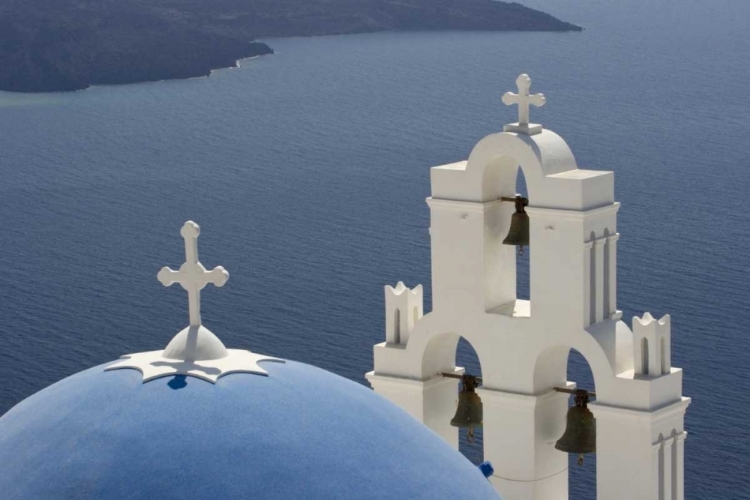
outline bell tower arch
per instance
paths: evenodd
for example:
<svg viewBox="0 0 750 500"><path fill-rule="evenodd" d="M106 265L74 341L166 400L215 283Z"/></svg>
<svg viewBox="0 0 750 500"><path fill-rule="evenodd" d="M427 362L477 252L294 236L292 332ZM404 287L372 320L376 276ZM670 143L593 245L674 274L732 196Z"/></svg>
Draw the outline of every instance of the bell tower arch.
<svg viewBox="0 0 750 500"><path fill-rule="evenodd" d="M587 360L596 383L596 401L588 405L596 418L597 495L601 500L663 499L667 483L673 499L682 500L684 413L690 399L682 397L682 370L670 366L670 318L656 321L648 314L634 322L634 332L622 321L617 307L616 286L617 214L620 204L614 200L614 173L579 169L571 150L559 135L529 121L529 106L542 106L546 101L543 95L529 93L531 80L523 74L517 79L518 93L506 93L502 102L519 105L519 120L477 142L466 161L431 168L430 225L432 269L432 312L422 315L422 288L386 287L387 341L374 347L374 370L366 375L375 390L398 405L457 447L457 431L449 424L456 411L458 379L444 376L465 373L455 363L458 338L463 336L474 348L482 366L482 386L476 390L484 406L484 455L496 469L491 481L506 500L555 500L568 497L567 455L553 447L564 431L569 396L554 388L573 389L576 385L567 381L567 358L573 348ZM528 193L530 260L530 300L519 300L516 289L516 247L501 244L510 229L518 170L523 171ZM645 374L643 349L638 347L644 337L651 347ZM420 312L406 322L400 303L408 299L408 309ZM670 458L669 478L663 478L666 453ZM398 337L394 336L396 308L400 307Z"/></svg>

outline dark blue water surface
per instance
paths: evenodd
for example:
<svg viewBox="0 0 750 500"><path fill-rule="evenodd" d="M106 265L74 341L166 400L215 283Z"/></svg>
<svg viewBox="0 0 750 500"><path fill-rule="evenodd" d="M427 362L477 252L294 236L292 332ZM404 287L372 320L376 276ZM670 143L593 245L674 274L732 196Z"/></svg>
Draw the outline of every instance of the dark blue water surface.
<svg viewBox="0 0 750 500"><path fill-rule="evenodd" d="M0 414L27 396L65 376L130 352L162 348L187 321L185 292L161 287L155 275L162 265L180 266L184 258L179 229L187 218L201 223L200 252L206 267L222 264L232 273L226 288L204 291L203 321L229 345L317 365L360 382L372 365L372 345L384 339L382 286L400 281L425 284L429 309L430 272L428 225L429 166L465 159L475 142L516 117L499 99L521 72L528 72L549 103L531 115L567 139L583 168L614 170L620 210L619 305L627 319L646 310L673 317L673 364L685 368L684 393L694 399L687 413L686 496L698 499L750 498L750 434L749 339L750 147L750 4L742 0L571 0L527 2L586 27L584 33L388 33L356 36L269 40L277 53L201 79L96 88L76 93L33 96L0 93L0 266L0 378ZM572 498L593 499L594 460L571 472ZM573 356L569 379L590 384L588 368ZM474 354L463 348L458 360L477 371Z"/></svg>

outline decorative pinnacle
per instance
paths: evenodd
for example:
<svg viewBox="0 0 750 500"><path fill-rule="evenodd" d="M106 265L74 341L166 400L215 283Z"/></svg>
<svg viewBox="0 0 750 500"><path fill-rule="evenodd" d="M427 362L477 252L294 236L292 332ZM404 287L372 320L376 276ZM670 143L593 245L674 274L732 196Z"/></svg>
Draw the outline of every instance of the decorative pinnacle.
<svg viewBox="0 0 750 500"><path fill-rule="evenodd" d="M516 84L518 88L518 94L507 92L502 96L502 102L506 105L513 105L517 104L519 106L518 110L519 116L516 128L521 129L516 131L525 131L529 134L529 115L530 105L537 107L542 107L546 102L546 98L543 93L535 94L530 94L531 80L527 74L522 74L516 79Z"/></svg>
<svg viewBox="0 0 750 500"><path fill-rule="evenodd" d="M199 262L198 257L197 239L200 233L200 226L191 220L183 225L180 232L185 241L186 261L177 272L165 266L159 271L157 278L166 288L174 283L178 283L188 292L190 327L201 327L200 304L200 292L209 282L218 287L224 286L230 275L221 265L209 271Z"/></svg>

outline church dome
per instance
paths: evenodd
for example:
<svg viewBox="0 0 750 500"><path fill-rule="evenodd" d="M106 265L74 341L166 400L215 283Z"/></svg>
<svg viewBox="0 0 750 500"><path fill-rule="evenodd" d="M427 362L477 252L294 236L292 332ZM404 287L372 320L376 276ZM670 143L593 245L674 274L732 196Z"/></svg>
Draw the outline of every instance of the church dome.
<svg viewBox="0 0 750 500"><path fill-rule="evenodd" d="M170 499L211 500L293 500L373 500L498 499L497 493L479 470L433 432L399 408L360 384L308 365L259 355L247 350L229 349L200 322L200 291L209 283L222 287L230 275L220 265L208 272L198 260L197 241L199 227L189 220L180 231L185 241L186 261L177 271L164 267L157 276L166 287L178 282L188 293L190 325L175 336L164 350L133 354L73 375L31 396L0 417L0 496L5 500L131 500Z"/></svg>
<svg viewBox="0 0 750 500"><path fill-rule="evenodd" d="M269 375L234 373L211 382L184 375L160 377L145 383L140 372L128 369L105 371L105 364L64 379L21 402L0 419L0 490L4 499L212 499L426 499L454 498L497 499L497 494L478 469L425 426L364 386L306 364L291 362L260 362Z"/></svg>

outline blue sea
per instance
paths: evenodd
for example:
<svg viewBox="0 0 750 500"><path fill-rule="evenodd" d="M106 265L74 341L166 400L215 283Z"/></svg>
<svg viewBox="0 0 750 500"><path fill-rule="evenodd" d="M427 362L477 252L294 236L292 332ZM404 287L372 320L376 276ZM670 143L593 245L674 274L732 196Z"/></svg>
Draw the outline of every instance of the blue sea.
<svg viewBox="0 0 750 500"><path fill-rule="evenodd" d="M360 382L372 365L372 345L384 340L383 286L401 280L426 286L426 309L430 309L429 167L465 159L476 141L515 119L515 111L499 101L521 71L531 74L534 91L545 92L549 103L531 116L568 140L582 168L614 170L619 211L619 306L628 322L636 313L672 314L673 365L685 368L684 394L693 398L686 417L686 494L691 499L750 499L750 329L750 214L747 207L750 188L750 3L744 0L530 0L525 3L586 27L583 33L397 33L268 40L276 55L242 61L239 68L215 71L210 78L93 88L75 93L32 95L0 93L0 381L0 412L63 377L127 353L162 348L187 322L187 299L182 289L164 289L155 276L162 265L179 266L185 257L178 229L189 218L201 224L200 253L205 266L224 265L232 276L224 289L204 289L203 320L227 345L314 364ZM571 498L594 499L594 459L571 469ZM590 372L580 357L571 356L569 378L590 387ZM463 344L457 361L478 372L475 354ZM462 448L474 461L482 458L476 445Z"/></svg>

